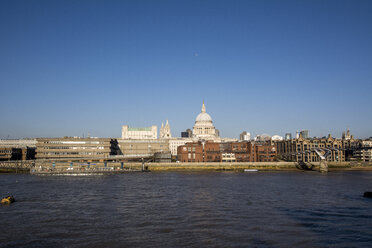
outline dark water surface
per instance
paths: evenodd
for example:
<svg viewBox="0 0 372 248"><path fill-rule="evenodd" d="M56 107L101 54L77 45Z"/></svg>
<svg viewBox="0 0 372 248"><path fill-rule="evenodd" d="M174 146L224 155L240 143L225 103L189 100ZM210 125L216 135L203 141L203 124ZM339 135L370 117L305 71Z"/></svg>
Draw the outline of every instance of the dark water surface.
<svg viewBox="0 0 372 248"><path fill-rule="evenodd" d="M7 247L372 247L372 199L361 197L364 191L372 191L372 172L332 172L325 175L315 172L201 173L135 173L105 176L65 177L43 177L28 175L0 174L0 192L2 196L12 192L18 201L9 206L0 206L0 247Z"/></svg>

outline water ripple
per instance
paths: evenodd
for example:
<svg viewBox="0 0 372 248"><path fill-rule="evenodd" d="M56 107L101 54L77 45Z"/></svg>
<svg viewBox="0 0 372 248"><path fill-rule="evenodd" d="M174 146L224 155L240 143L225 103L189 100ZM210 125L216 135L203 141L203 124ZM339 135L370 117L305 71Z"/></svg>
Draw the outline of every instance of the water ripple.
<svg viewBox="0 0 372 248"><path fill-rule="evenodd" d="M372 172L344 172L330 173L325 176L318 173L274 172L249 174L239 173L139 173L105 176L81 177L37 177L29 175L0 175L0 194L13 193L18 201L13 205L0 207L0 247L180 247L369 247L372 242L371 201L360 196L371 187Z"/></svg>

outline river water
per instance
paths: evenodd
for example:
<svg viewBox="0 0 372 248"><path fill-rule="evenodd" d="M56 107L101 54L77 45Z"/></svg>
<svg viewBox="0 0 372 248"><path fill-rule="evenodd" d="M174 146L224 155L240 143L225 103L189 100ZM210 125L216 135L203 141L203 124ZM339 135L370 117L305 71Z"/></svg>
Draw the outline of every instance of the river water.
<svg viewBox="0 0 372 248"><path fill-rule="evenodd" d="M372 247L372 199L362 197L364 191L372 191L372 172L332 172L325 175L317 172L256 172L252 173L216 172L200 173L166 172L135 173L101 176L36 176L25 174L0 174L0 192L2 196L12 193L17 201L9 206L0 206L0 247Z"/></svg>

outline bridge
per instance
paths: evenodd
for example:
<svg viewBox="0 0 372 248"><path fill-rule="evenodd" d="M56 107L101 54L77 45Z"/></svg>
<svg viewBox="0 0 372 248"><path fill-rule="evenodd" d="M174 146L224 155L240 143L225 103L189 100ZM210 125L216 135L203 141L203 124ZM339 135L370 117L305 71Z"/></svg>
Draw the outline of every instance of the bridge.
<svg viewBox="0 0 372 248"><path fill-rule="evenodd" d="M368 150L372 149L372 147L354 147L346 149L344 148L324 147L326 148L315 147L317 148L312 148L307 150L301 151L294 153L291 155L308 154L314 152L317 154L320 159L319 170L324 173L328 172L328 166L327 161L328 157L332 154L332 151L351 151L364 150ZM312 169L313 165L309 162L310 166L306 165L306 164L303 160L301 163L303 169Z"/></svg>

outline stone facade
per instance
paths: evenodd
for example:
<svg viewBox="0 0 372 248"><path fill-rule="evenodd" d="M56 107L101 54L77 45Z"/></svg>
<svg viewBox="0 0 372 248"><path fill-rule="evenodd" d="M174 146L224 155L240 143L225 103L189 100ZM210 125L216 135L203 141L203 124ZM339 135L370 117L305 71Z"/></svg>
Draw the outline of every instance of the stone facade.
<svg viewBox="0 0 372 248"><path fill-rule="evenodd" d="M168 120L167 120L165 125L162 123L160 130L160 139L168 139L172 137L171 132L170 126Z"/></svg>
<svg viewBox="0 0 372 248"><path fill-rule="evenodd" d="M170 138L169 140L168 138L169 145L169 149L172 155L173 156L177 156L177 149L178 147L186 144L186 143L193 142L193 139L191 138Z"/></svg>
<svg viewBox="0 0 372 248"><path fill-rule="evenodd" d="M156 153L169 153L169 142L167 139L151 140L132 140L118 139L119 155L148 155L148 154L152 155Z"/></svg>
<svg viewBox="0 0 372 248"><path fill-rule="evenodd" d="M249 132L243 131L240 135L239 140L242 141L250 141L251 139L251 134Z"/></svg>
<svg viewBox="0 0 372 248"><path fill-rule="evenodd" d="M150 126L152 127L138 128L132 128L127 125L123 125L122 128L122 139L133 139L137 140L146 139L157 139L157 126L155 125Z"/></svg>
<svg viewBox="0 0 372 248"><path fill-rule="evenodd" d="M294 139L275 142L279 156L283 159L287 161L300 162L321 162L319 157L313 149L318 148L322 149L322 148L331 150L331 154L327 159L327 161L341 162L345 161L345 144L344 140L334 138L330 135L325 138L316 138L306 139L300 134L298 138Z"/></svg>
<svg viewBox="0 0 372 248"><path fill-rule="evenodd" d="M201 139L206 140L214 140L219 137L218 136L211 117L206 111L206 108L204 102L203 103L201 113L196 117L195 124L193 128L193 137L198 139L201 140Z"/></svg>
<svg viewBox="0 0 372 248"><path fill-rule="evenodd" d="M356 160L366 162L372 162L372 139L367 139L369 140L363 140L359 142L359 148L354 151L353 156Z"/></svg>
<svg viewBox="0 0 372 248"><path fill-rule="evenodd" d="M0 147L20 148L32 147L35 148L37 143L36 139L0 139Z"/></svg>
<svg viewBox="0 0 372 248"><path fill-rule="evenodd" d="M12 139L10 140L0 140L0 160L4 161L9 160L31 160L35 159L36 141L36 139Z"/></svg>

